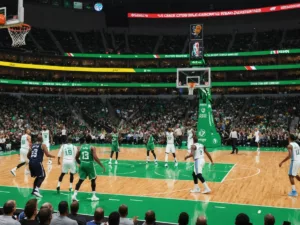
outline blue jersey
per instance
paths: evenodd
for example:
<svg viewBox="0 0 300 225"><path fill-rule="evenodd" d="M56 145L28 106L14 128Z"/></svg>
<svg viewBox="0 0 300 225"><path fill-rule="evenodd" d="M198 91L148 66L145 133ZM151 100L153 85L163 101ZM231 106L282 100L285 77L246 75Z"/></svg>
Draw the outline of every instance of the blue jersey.
<svg viewBox="0 0 300 225"><path fill-rule="evenodd" d="M42 163L43 161L44 151L42 149L42 144L36 144L32 145L32 150L30 158L31 163L32 162L35 161L33 162L38 162Z"/></svg>

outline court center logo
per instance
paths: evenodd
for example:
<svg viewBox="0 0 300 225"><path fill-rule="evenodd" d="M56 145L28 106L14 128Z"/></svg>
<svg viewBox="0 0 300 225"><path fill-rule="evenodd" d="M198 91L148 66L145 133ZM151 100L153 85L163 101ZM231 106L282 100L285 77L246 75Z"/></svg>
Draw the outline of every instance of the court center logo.
<svg viewBox="0 0 300 225"><path fill-rule="evenodd" d="M199 130L198 134L200 137L204 137L206 135L206 131L204 129L200 129L200 132Z"/></svg>

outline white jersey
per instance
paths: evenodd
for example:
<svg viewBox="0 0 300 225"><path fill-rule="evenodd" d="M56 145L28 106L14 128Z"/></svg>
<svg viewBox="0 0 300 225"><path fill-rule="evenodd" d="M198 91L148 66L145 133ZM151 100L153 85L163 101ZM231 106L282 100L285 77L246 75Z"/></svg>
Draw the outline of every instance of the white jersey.
<svg viewBox="0 0 300 225"><path fill-rule="evenodd" d="M255 137L255 139L259 139L261 137L259 136L260 132L259 131L255 131L255 135L254 133Z"/></svg>
<svg viewBox="0 0 300 225"><path fill-rule="evenodd" d="M174 137L173 132L166 132L167 144L169 145L170 144L174 145Z"/></svg>
<svg viewBox="0 0 300 225"><path fill-rule="evenodd" d="M189 129L187 132L187 142L193 144L193 129Z"/></svg>
<svg viewBox="0 0 300 225"><path fill-rule="evenodd" d="M290 145L291 145L293 149L292 148L292 153L291 160L294 161L300 161L300 149L299 145L295 142L291 142Z"/></svg>
<svg viewBox="0 0 300 225"><path fill-rule="evenodd" d="M46 145L50 143L50 134L49 130L42 130L43 144L47 144Z"/></svg>
<svg viewBox="0 0 300 225"><path fill-rule="evenodd" d="M62 129L62 135L65 136L66 134L66 129Z"/></svg>
<svg viewBox="0 0 300 225"><path fill-rule="evenodd" d="M21 149L28 150L29 150L29 143L28 139L27 139L29 135L25 134L23 136L22 134L21 141Z"/></svg>
<svg viewBox="0 0 300 225"><path fill-rule="evenodd" d="M58 157L62 157L61 156L63 152L63 161L74 161L75 163L75 158L77 151L77 147L72 144L63 144L60 149L58 155Z"/></svg>
<svg viewBox="0 0 300 225"><path fill-rule="evenodd" d="M193 152L193 157L195 161L199 159L203 159L204 161L204 145L197 143L193 144L196 146L196 150L191 152Z"/></svg>

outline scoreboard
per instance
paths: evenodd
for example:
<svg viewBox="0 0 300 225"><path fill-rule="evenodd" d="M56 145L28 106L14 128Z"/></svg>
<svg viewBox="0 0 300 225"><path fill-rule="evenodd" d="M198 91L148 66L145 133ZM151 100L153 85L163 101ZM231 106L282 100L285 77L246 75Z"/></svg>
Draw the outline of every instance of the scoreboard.
<svg viewBox="0 0 300 225"><path fill-rule="evenodd" d="M189 47L190 61L190 65L203 65L204 63L203 59L204 53L203 34L203 24L191 24L190 27L190 38Z"/></svg>

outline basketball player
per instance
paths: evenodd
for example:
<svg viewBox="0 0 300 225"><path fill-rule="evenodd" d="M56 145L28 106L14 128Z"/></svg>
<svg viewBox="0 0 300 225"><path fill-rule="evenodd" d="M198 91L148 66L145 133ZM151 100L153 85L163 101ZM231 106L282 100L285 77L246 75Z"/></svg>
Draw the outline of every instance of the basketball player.
<svg viewBox="0 0 300 225"><path fill-rule="evenodd" d="M279 167L281 167L283 163L291 159L289 173L288 173L291 185L292 185L292 191L287 195L294 197L298 196L298 194L296 190L294 178L296 177L297 180L300 181L300 177L298 174L298 173L300 169L300 149L299 145L295 142L297 139L297 137L295 135L291 134L289 136L289 144L287 147L288 151L288 155L279 165Z"/></svg>
<svg viewBox="0 0 300 225"><path fill-rule="evenodd" d="M187 131L187 140L188 154L192 153L191 152L191 147L194 143L193 140L193 136L195 132L194 131L192 127L191 125Z"/></svg>
<svg viewBox="0 0 300 225"><path fill-rule="evenodd" d="M28 152L27 157L29 160L29 167L31 175L31 177L35 177L35 179L33 185L33 189L32 194L36 196L37 197L42 197L42 196L39 191L39 189L45 178L45 171L42 164L43 162L44 153L48 158L55 158L55 156L53 156L49 153L46 145L42 143L44 138L40 135L38 135L36 143L32 145L32 149Z"/></svg>
<svg viewBox="0 0 300 225"><path fill-rule="evenodd" d="M76 157L77 151L77 147L72 144L72 139L73 138L69 137L67 139L67 144L63 144L60 149L58 155L58 165L60 165L60 159L63 152L63 162L62 169L57 186L57 191L59 194L60 190L60 185L63 179L64 175L70 171L70 185L69 189L71 193L72 190L74 177L74 175L76 172L75 155Z"/></svg>
<svg viewBox="0 0 300 225"><path fill-rule="evenodd" d="M172 129L173 128L168 128L168 131L166 133L166 143L167 141L165 156L165 167L168 167L168 154L171 152L174 158L175 166L176 168L178 165L178 163L176 158L175 149L174 139L175 139Z"/></svg>
<svg viewBox="0 0 300 225"><path fill-rule="evenodd" d="M119 147L119 142L121 137L119 137L119 135L116 129L114 128L112 133L111 134L111 140L112 142L111 147L111 151L109 165L113 164L112 163L112 158L114 154L115 152L116 154L116 158L115 165L119 164L118 163L117 159L118 161L119 150L120 152Z"/></svg>
<svg viewBox="0 0 300 225"><path fill-rule="evenodd" d="M153 132L151 131L149 131L149 134L146 141L147 157L146 163L149 163L149 154L150 150L151 152L154 157L154 160L156 166L157 164L157 160L156 155L154 151L155 147L154 143Z"/></svg>
<svg viewBox="0 0 300 225"><path fill-rule="evenodd" d="M75 191L72 197L72 200L78 201L76 197L81 185L83 182L87 177L88 176L91 181L92 193L93 195L91 199L93 201L98 201L99 199L96 195L96 176L97 178L96 170L94 165L94 161L95 161L103 168L103 172L105 172L105 168L98 158L96 152L96 148L91 145L92 137L88 134L85 139L87 144L83 144L79 150L76 155L76 160L79 165L80 163L79 172L79 180L77 184L76 183Z"/></svg>
<svg viewBox="0 0 300 225"><path fill-rule="evenodd" d="M205 181L204 177L202 175L202 171L205 164L205 162L204 153L205 153L213 165L213 161L211 156L207 151L204 145L198 143L198 139L196 135L193 135L193 139L194 143L191 147L191 151L190 155L186 156L185 159L186 160L189 158L193 157L195 162L194 163L194 171L192 175L193 176L194 184L194 188L189 192L194 193L200 193L200 189L198 183L198 179L201 181L204 186L204 191L201 193L206 194L211 193L211 189L210 189Z"/></svg>
<svg viewBox="0 0 300 225"><path fill-rule="evenodd" d="M259 155L260 151L260 132L257 127L256 129L255 127L254 137L255 135L255 141L257 144L257 152Z"/></svg>
<svg viewBox="0 0 300 225"><path fill-rule="evenodd" d="M51 138L51 143L53 143L52 136L51 132L47 129L47 125L44 124L42 127L42 134L43 140L43 144L45 144L48 150L49 152L50 150L50 140ZM52 164L52 161L50 157L48 160L48 164Z"/></svg>
<svg viewBox="0 0 300 225"><path fill-rule="evenodd" d="M32 146L31 137L30 135L31 133L30 129L26 129L24 135L22 135L21 140L20 157L20 162L16 167L11 170L11 174L15 176L16 176L16 171L21 167L25 165L25 173L26 175L29 174L29 170L27 169L27 165L29 161L27 158L27 153L28 155L29 150Z"/></svg>

